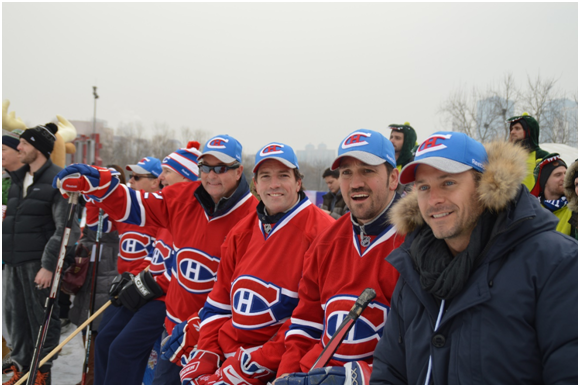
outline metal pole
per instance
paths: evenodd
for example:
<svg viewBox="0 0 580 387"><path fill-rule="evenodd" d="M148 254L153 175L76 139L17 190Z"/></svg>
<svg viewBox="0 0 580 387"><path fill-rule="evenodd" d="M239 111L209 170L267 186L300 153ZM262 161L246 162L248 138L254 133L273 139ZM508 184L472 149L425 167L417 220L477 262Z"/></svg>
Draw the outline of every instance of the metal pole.
<svg viewBox="0 0 580 387"><path fill-rule="evenodd" d="M97 88L96 86L93 86L94 103L94 107L93 128L93 148L97 147L96 146L96 118L97 100L99 97L96 92ZM89 162L92 164L95 162L94 158L96 153L94 148L93 150L93 156L91 161Z"/></svg>

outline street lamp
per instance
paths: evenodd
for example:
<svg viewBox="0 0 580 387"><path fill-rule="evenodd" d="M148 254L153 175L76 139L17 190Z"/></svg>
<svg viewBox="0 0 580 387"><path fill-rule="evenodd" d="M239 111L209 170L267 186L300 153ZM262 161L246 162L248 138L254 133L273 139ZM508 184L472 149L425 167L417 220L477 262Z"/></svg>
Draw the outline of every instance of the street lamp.
<svg viewBox="0 0 580 387"><path fill-rule="evenodd" d="M93 128L93 138L96 133L96 114L97 100L99 97L96 92L97 88L96 86L93 86L94 104L94 109Z"/></svg>

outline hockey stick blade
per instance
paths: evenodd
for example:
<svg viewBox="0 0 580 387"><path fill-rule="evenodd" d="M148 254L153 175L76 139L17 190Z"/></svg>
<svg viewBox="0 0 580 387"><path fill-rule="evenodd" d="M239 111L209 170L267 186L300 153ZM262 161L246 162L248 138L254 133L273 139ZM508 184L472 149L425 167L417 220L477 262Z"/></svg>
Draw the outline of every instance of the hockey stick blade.
<svg viewBox="0 0 580 387"><path fill-rule="evenodd" d="M371 288L367 288L362 292L349 312L349 313L335 332L328 343L319 356L310 370L311 371L316 368L320 368L325 366L336 351L356 321L368 305L376 296L375 290Z"/></svg>

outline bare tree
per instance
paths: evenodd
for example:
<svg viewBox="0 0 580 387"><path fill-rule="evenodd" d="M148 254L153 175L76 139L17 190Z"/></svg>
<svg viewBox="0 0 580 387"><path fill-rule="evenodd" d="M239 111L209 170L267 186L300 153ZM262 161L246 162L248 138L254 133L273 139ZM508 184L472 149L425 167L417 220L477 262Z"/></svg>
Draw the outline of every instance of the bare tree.
<svg viewBox="0 0 580 387"><path fill-rule="evenodd" d="M450 130L466 133L471 137L476 138L476 134L478 125L477 118L477 102L479 98L479 94L475 88L469 93L462 87L457 88L451 94L443 103L440 108L439 113L443 115L443 121L445 126Z"/></svg>
<svg viewBox="0 0 580 387"><path fill-rule="evenodd" d="M203 148L204 145L212 136L211 132L201 129L197 129L193 130L188 127L182 127L179 134L179 139L182 145L180 146L185 147L189 141L198 141L200 144L200 148ZM201 152L204 149L200 149Z"/></svg>
<svg viewBox="0 0 580 387"><path fill-rule="evenodd" d="M539 75L534 79L528 76L526 85L524 89L518 89L515 79L511 73L507 73L499 82L492 83L483 92L474 87L471 92L467 92L465 87L461 87L451 92L449 96L442 104L439 112L442 116L442 121L448 129L465 133L471 137L484 142L498 138L505 139L509 138L509 123L506 122L509 117L526 112L536 118L540 126L540 142L548 142L561 143L577 146L577 115L578 107L576 95L573 102L567 98L566 94L556 89L557 78L543 78Z"/></svg>

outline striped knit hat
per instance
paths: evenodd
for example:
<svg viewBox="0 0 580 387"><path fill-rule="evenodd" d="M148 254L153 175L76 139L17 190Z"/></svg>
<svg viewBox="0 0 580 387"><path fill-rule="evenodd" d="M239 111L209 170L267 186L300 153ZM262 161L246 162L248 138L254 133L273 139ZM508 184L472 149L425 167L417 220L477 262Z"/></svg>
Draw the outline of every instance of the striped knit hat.
<svg viewBox="0 0 580 387"><path fill-rule="evenodd" d="M189 141L186 148L179 149L164 158L162 162L162 167L168 167L188 179L192 181L198 180L199 170L197 163L201 152L198 150L200 145L198 141Z"/></svg>

